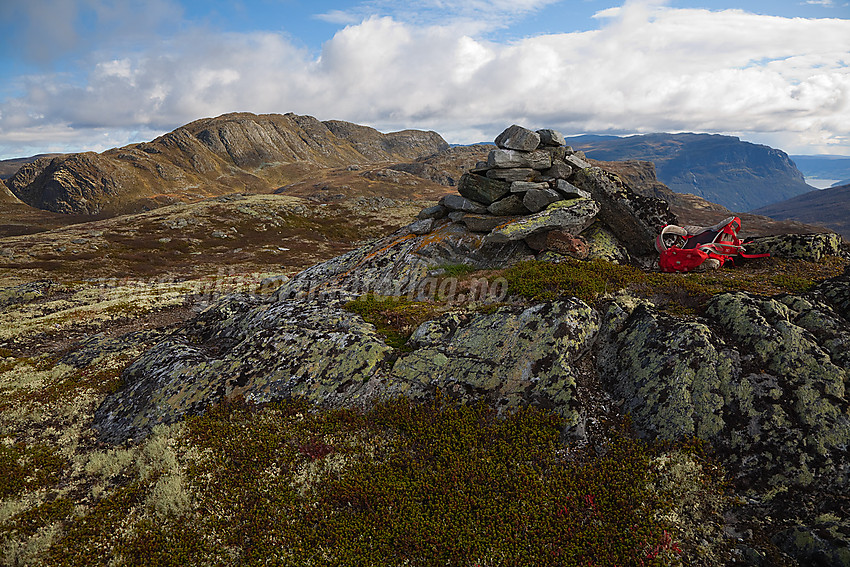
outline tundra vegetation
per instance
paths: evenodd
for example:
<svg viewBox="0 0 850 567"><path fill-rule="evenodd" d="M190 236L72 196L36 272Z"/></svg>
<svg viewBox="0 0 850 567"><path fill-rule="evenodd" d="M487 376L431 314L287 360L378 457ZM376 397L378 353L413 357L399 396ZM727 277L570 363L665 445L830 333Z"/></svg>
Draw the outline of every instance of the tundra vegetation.
<svg viewBox="0 0 850 567"><path fill-rule="evenodd" d="M159 426L141 444L112 447L98 444L90 427L92 413L106 395L120 386L121 371L144 348L101 352L89 360L63 360L59 339L65 319L83 321L91 329L176 308L175 283L147 286L140 300L123 304L112 299L130 290L94 289L80 282L57 287L37 301L6 306L4 329L20 328L18 350L4 349L0 363L0 473L0 529L4 565L233 565L288 564L631 565L724 564L728 558L721 514L736 503L709 448L697 441L652 442L635 438L628 420L615 417L585 440L565 436L561 417L542 409L524 408L497 420L494 410L482 404L463 405L442 397L427 402L391 399L368 410L318 410L300 401L254 406L233 399L177 425ZM525 262L504 270L458 271L459 281L502 276L509 282L511 303L575 295L600 306L621 289L651 298L679 316L690 317L717 291L743 290L762 295L801 291L844 270L845 262L832 256L819 262L761 259L732 270L686 276L650 273L601 261ZM365 296L346 305L372 323L399 349L420 322L457 307L457 303ZM54 344L54 352L38 352L38 343Z"/></svg>

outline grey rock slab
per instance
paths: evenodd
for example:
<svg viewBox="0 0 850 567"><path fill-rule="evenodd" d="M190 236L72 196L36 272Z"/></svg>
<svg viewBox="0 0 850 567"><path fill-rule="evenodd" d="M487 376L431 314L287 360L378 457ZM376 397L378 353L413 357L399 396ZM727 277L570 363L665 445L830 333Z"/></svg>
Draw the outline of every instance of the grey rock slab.
<svg viewBox="0 0 850 567"><path fill-rule="evenodd" d="M532 190L544 190L550 187L547 182L539 182L517 181L513 181L510 186L510 193L523 193Z"/></svg>
<svg viewBox="0 0 850 567"><path fill-rule="evenodd" d="M574 198L578 197L591 198L591 193L576 187L564 179L558 179L556 182L556 189L564 198Z"/></svg>
<svg viewBox="0 0 850 567"><path fill-rule="evenodd" d="M544 170L552 167L552 157L550 153L543 150L537 150L529 152L525 152L507 149L497 149L491 151L488 155L488 166L495 168L529 168L537 170Z"/></svg>
<svg viewBox="0 0 850 567"><path fill-rule="evenodd" d="M588 168L593 166L591 164L575 154L568 154L564 157L564 161L569 165L577 169L583 169Z"/></svg>
<svg viewBox="0 0 850 567"><path fill-rule="evenodd" d="M521 195L516 194L511 194L498 201L495 202L488 206L488 210L491 214L499 216L505 216L526 215L531 213L523 204Z"/></svg>
<svg viewBox="0 0 850 567"><path fill-rule="evenodd" d="M504 224L510 220L503 216L480 215L474 214L465 214L460 220L460 222L464 223L469 230L473 232L484 233L488 233L497 227Z"/></svg>
<svg viewBox="0 0 850 567"><path fill-rule="evenodd" d="M445 217L448 212L446 208L440 205L435 205L421 210L417 215L417 219L421 220L426 219L441 219Z"/></svg>
<svg viewBox="0 0 850 567"><path fill-rule="evenodd" d="M560 200L552 204L544 210L522 218L493 230L484 240L489 243L500 243L521 240L536 233L556 229L562 229L573 234L577 234L592 224L600 209L598 203L589 199Z"/></svg>
<svg viewBox="0 0 850 567"><path fill-rule="evenodd" d="M563 197L556 191L547 187L544 189L533 189L526 192L523 198L523 205L531 211L535 213L541 211L549 205L555 202L563 199Z"/></svg>
<svg viewBox="0 0 850 567"><path fill-rule="evenodd" d="M536 170L529 168L510 168L508 169L489 169L486 174L488 178L512 182L518 181L529 182L534 180L540 174Z"/></svg>
<svg viewBox="0 0 850 567"><path fill-rule="evenodd" d="M479 175L465 173L461 178L458 185L458 192L463 196L474 201L487 205L501 198L510 192L511 185L505 181L494 179Z"/></svg>
<svg viewBox="0 0 850 567"><path fill-rule="evenodd" d="M581 189L588 192L601 207L598 217L628 250L632 260L644 260L656 262L658 254L654 246L655 239L663 227L668 224L678 224L676 216L672 214L666 202L654 197L645 197L634 192L618 178L596 167L578 170L572 178L572 184Z"/></svg>
<svg viewBox="0 0 850 567"><path fill-rule="evenodd" d="M440 200L439 204L450 210L481 214L487 212L486 205L480 203L459 195L451 194L445 196Z"/></svg>
<svg viewBox="0 0 850 567"><path fill-rule="evenodd" d="M525 151L531 151L536 149L540 144L541 138L538 133L518 125L512 125L505 130L496 137L495 142L498 148Z"/></svg>
<svg viewBox="0 0 850 567"><path fill-rule="evenodd" d="M412 223L407 227L409 231L413 234L418 235L423 235L431 232L435 224L435 220L430 218L418 220Z"/></svg>
<svg viewBox="0 0 850 567"><path fill-rule="evenodd" d="M565 163L553 160L553 164L552 167L542 172L544 176L550 178L567 180L572 174L572 168Z"/></svg>

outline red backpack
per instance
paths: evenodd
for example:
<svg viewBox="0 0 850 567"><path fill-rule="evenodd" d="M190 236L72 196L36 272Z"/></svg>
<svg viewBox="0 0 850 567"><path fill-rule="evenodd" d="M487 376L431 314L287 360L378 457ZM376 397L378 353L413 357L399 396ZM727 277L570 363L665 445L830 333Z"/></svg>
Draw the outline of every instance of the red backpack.
<svg viewBox="0 0 850 567"><path fill-rule="evenodd" d="M730 217L711 227L703 227L666 225L656 239L655 246L660 254L659 263L661 270L665 272L686 272L700 270L716 269L737 255L746 258L768 257L770 254L745 254L741 239L736 236L741 227L741 220L737 217ZM674 236L674 243L669 245L665 241L665 236Z"/></svg>

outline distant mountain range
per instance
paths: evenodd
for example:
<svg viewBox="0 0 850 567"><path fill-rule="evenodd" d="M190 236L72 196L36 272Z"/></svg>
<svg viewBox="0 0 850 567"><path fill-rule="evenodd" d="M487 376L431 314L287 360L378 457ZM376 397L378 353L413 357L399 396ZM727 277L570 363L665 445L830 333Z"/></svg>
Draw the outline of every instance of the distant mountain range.
<svg viewBox="0 0 850 567"><path fill-rule="evenodd" d="M800 222L825 226L843 235L846 239L850 239L850 183L842 186L812 191L785 201L774 204L752 211L756 214L767 216L779 220L795 220Z"/></svg>
<svg viewBox="0 0 850 567"><path fill-rule="evenodd" d="M62 213L105 215L134 212L176 202L191 202L207 197L237 192L270 193L279 187L315 175L316 170L388 162L410 161L448 149L448 145L438 133L413 130L384 134L368 127L340 121L321 121L309 116L236 113L192 122L150 142L134 144L100 153L89 152L42 158L22 165L4 184L18 199L35 208Z"/></svg>
<svg viewBox="0 0 850 567"><path fill-rule="evenodd" d="M586 135L567 138L567 143L583 151L591 158L604 161L647 160L655 163L658 179L675 192L693 194L737 212L749 211L811 191L813 187L806 184L803 176L789 156L780 150L743 141L736 137L706 134L668 134L659 133L625 137Z"/></svg>

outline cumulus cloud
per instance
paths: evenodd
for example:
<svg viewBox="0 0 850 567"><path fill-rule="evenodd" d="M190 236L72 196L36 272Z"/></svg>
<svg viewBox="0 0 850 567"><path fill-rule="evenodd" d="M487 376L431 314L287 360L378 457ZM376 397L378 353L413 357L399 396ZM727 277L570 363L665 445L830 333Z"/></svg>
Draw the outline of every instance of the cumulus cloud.
<svg viewBox="0 0 850 567"><path fill-rule="evenodd" d="M626 133L660 131L700 131L732 133L794 152L847 152L850 134L850 72L845 45L850 33L850 21L835 19L808 20L761 16L738 10L714 11L670 8L659 2L629 2L599 15L600 28L591 31L543 35L507 44L488 42L481 34L463 33L453 24L418 25L390 16L372 16L345 27L325 43L319 58L297 48L279 33L209 35L198 29L141 52L96 62L82 82L56 75L31 76L20 86L24 95L0 103L0 138L36 147L49 131L76 132L102 145L102 133L131 136L150 131L166 131L194 119L233 111L292 112L369 124L385 131L412 127L436 130L451 141L461 143L490 140L509 123L561 129L566 134L586 132ZM530 10L543 4L543 0L518 3ZM437 0L422 0L436 9L444 3ZM6 143L0 153L15 154Z"/></svg>

